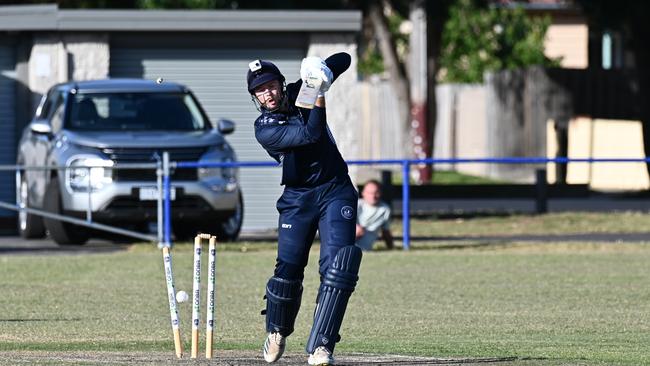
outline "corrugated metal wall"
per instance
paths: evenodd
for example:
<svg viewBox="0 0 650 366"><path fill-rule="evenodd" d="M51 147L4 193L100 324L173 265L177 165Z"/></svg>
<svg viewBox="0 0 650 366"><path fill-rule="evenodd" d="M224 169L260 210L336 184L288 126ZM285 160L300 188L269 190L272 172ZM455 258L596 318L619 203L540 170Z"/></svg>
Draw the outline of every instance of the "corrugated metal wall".
<svg viewBox="0 0 650 366"><path fill-rule="evenodd" d="M14 51L11 46L0 45L0 128L2 132L0 135L0 164L15 164L16 154L16 148L15 131L16 127L15 114L15 75ZM7 202L15 202L15 177L13 172L0 172L0 201ZM0 210L0 216L12 216L16 213L6 210Z"/></svg>
<svg viewBox="0 0 650 366"><path fill-rule="evenodd" d="M189 87L195 93L214 124L220 118L232 119L236 124L236 131L226 138L233 146L240 161L267 161L271 159L254 139L253 122L259 113L255 108L247 91L245 77L249 62L260 57L274 61L290 82L298 78L300 63L306 52L304 49L293 48L256 50L252 49L232 49L199 47L193 48L157 47L153 48L123 47L111 44L110 76L154 79L161 77L166 80L179 82ZM277 227L277 212L274 205L281 192L280 179L281 171L277 168L240 168L240 179L244 195L245 211L243 230L263 230Z"/></svg>

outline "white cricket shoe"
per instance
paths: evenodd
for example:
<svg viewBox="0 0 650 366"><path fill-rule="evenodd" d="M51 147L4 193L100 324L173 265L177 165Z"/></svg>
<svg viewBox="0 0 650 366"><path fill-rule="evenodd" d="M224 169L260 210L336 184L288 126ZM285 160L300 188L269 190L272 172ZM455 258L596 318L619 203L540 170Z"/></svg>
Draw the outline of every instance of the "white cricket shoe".
<svg viewBox="0 0 650 366"><path fill-rule="evenodd" d="M264 343L263 350L263 354L265 361L269 363L276 362L282 355L285 349L286 343L286 337L282 336L279 332L273 332L269 333Z"/></svg>
<svg viewBox="0 0 650 366"><path fill-rule="evenodd" d="M308 364L310 365L327 366L334 365L335 361L331 351L323 346L319 346L321 347L316 348L313 353L309 356L308 360Z"/></svg>

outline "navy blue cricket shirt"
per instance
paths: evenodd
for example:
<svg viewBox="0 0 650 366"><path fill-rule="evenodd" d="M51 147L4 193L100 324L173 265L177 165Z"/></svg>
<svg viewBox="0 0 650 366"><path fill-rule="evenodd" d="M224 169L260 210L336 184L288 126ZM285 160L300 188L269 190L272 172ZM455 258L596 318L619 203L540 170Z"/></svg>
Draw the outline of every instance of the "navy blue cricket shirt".
<svg viewBox="0 0 650 366"><path fill-rule="evenodd" d="M296 107L294 103L303 80L298 81L287 85L288 111L278 112L271 112L262 108L262 113L255 121L255 137L268 154L281 164L283 171L281 184L290 187L313 187L337 179L346 178L348 171L347 166L338 149L327 125L325 108L315 106L312 110ZM351 58L347 53L337 53L327 58L325 62L332 72L334 81L350 66Z"/></svg>

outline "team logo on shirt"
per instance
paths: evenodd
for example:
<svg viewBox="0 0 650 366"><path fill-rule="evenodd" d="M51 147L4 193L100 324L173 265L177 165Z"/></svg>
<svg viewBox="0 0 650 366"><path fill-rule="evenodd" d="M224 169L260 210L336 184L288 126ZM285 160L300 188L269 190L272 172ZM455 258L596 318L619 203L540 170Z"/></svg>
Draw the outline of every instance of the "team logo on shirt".
<svg viewBox="0 0 650 366"><path fill-rule="evenodd" d="M354 212L353 208L350 206L343 206L341 209L341 214L345 219L349 219L348 220L353 218Z"/></svg>

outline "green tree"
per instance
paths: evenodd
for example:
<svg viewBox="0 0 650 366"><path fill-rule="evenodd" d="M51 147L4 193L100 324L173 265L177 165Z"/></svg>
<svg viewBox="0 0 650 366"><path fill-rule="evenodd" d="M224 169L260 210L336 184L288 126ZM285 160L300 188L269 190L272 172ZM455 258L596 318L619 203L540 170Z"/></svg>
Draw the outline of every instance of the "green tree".
<svg viewBox="0 0 650 366"><path fill-rule="evenodd" d="M534 65L557 66L560 61L547 58L544 54L544 38L550 22L550 18L529 18L522 8L489 7L474 0L459 0L449 8L449 17L444 27L442 38L442 52L440 58L440 80L447 82L476 83L483 81L484 72L513 69Z"/></svg>

